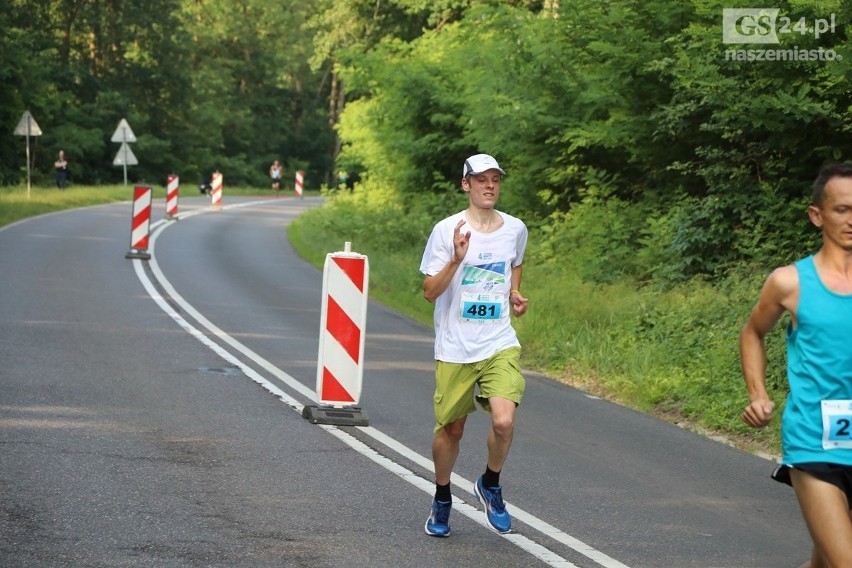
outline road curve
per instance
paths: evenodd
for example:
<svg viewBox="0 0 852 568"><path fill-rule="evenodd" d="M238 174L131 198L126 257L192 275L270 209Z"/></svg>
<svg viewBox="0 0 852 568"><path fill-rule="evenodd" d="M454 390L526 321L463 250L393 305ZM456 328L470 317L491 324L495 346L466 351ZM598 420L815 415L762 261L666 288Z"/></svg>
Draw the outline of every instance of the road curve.
<svg viewBox="0 0 852 568"><path fill-rule="evenodd" d="M129 260L130 204L115 204L42 216L0 229L0 564L7 566L449 566L706 567L751 568L795 566L808 556L808 539L791 490L769 480L770 462L530 373L512 452L502 478L517 532L502 537L486 530L469 487L484 467L485 415L471 416L457 470L451 538L429 539L421 528L429 511L432 371L431 330L376 303L369 303L362 405L372 421L367 429L309 425L298 413L309 402L315 380L322 274L295 255L286 238L286 224L317 199L226 198L223 210L212 210L204 198L183 199L180 222L163 222L163 204L155 204L151 261Z"/></svg>

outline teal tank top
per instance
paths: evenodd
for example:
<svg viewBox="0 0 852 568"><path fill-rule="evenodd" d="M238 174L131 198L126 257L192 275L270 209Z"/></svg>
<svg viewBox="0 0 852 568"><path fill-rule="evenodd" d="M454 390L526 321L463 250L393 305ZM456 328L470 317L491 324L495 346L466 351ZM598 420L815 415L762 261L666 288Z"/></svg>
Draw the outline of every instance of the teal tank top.
<svg viewBox="0 0 852 568"><path fill-rule="evenodd" d="M841 295L829 290L820 279L815 267L813 255L794 263L798 273L800 291L795 330L790 323L787 329L787 370L789 391L782 419L782 439L783 463L789 465L811 462L825 462L852 465L852 295ZM846 401L839 403L829 403L826 411L822 401Z"/></svg>

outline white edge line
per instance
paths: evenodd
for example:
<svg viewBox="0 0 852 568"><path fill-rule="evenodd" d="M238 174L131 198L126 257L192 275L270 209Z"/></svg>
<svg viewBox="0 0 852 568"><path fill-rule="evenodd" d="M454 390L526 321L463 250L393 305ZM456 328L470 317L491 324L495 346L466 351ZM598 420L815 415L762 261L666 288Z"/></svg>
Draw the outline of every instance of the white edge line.
<svg viewBox="0 0 852 568"><path fill-rule="evenodd" d="M151 298L156 302L159 307L186 331L229 363L240 369L248 377L295 410L300 413L304 406L264 378L247 365L221 347L177 313L157 291L145 273L140 259L133 259L135 273ZM322 425L319 426L359 453L418 488L431 495L434 489L433 484L406 468L383 456L353 436L334 426ZM521 535L515 534L502 535L517 546L548 564L557 568L579 568L543 546ZM483 515L478 509L463 502L455 502L453 509L484 527L488 526Z"/></svg>
<svg viewBox="0 0 852 568"><path fill-rule="evenodd" d="M156 279L170 298L203 327L226 343L252 360L288 386L310 400L316 400L316 393L288 374L261 357L246 346L226 333L216 326L200 313L175 290L161 270L155 258L154 251L156 240L159 234L167 225L159 225L151 235L148 250L151 254L149 265Z"/></svg>
<svg viewBox="0 0 852 568"><path fill-rule="evenodd" d="M607 568L629 568L623 564L583 542L571 536L520 508L506 501L507 506L510 506L512 516L551 538L582 554ZM433 462L413 451L393 438L370 426L357 428L373 439L420 466L429 470L433 469ZM468 493L473 494L473 482L453 473L452 482L456 488L462 488Z"/></svg>

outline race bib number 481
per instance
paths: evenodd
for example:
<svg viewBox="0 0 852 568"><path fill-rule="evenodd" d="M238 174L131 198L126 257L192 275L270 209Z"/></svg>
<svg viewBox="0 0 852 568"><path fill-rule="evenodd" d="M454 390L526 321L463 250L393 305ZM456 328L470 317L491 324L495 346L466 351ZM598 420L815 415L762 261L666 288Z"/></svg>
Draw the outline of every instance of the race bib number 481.
<svg viewBox="0 0 852 568"><path fill-rule="evenodd" d="M485 324L495 324L500 318L504 301L504 295L497 293L480 294L474 293L463 293L462 296L460 310L460 316L462 321L474 322Z"/></svg>

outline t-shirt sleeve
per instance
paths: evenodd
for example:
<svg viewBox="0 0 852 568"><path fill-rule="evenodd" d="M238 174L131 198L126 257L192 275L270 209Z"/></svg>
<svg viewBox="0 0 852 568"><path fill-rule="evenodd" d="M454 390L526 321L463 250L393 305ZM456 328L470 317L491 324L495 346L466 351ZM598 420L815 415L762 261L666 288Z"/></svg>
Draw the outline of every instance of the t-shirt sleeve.
<svg viewBox="0 0 852 568"><path fill-rule="evenodd" d="M421 262L420 267L420 272L427 276L431 276L436 274L442 270L450 260L450 250L447 246L446 235L446 231L442 230L442 223L438 223L433 229L427 242Z"/></svg>
<svg viewBox="0 0 852 568"><path fill-rule="evenodd" d="M516 253L515 258L512 264L513 268L521 265L523 261L528 238L528 229L521 221L516 239Z"/></svg>

